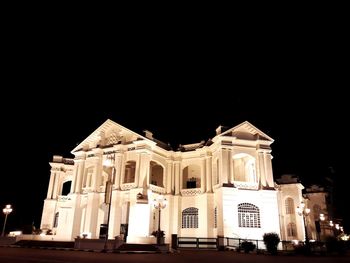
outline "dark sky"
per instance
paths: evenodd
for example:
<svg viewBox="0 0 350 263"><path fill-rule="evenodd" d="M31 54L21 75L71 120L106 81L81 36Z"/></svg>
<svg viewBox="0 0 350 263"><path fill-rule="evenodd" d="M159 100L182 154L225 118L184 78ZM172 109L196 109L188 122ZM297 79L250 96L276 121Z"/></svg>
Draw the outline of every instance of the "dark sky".
<svg viewBox="0 0 350 263"><path fill-rule="evenodd" d="M54 154L72 157L69 152L108 118L138 133L146 129L153 131L154 137L173 145L198 142L213 137L218 124L232 127L247 120L274 139L272 146L274 178L286 173L296 173L305 184L322 182L324 176L329 175L330 167L334 168L335 192L338 215L345 219L345 229L349 231L349 215L344 206L344 199L348 200L346 182L348 171L346 167L348 160L346 151L350 145L347 134L348 98L343 90L349 87L348 49L342 34L337 34L328 28L326 37L321 30L310 35L305 30L298 35L282 34L280 38L264 38L235 41L229 38L218 36L212 41L196 41L194 36L186 35L186 41L176 38L172 39L170 34L161 42L152 42L150 37L133 42L124 41L114 48L111 43L104 45L79 41L72 35L60 38L50 34L45 42L38 42L35 36L28 35L32 44L24 45L19 41L8 42L4 87L8 91L1 96L3 140L2 167L0 191L0 206L12 203L14 210L8 219L8 229L14 229L33 222L39 228L43 203L46 196L50 170L48 163Z"/></svg>

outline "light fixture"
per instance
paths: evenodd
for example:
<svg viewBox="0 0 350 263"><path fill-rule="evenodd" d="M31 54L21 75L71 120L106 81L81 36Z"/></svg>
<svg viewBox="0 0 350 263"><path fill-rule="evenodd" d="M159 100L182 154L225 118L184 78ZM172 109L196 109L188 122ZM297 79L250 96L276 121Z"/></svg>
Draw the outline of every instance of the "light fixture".
<svg viewBox="0 0 350 263"><path fill-rule="evenodd" d="M7 217L13 210L10 204L8 204L8 206L7 204L3 210L4 215L5 213L5 218L3 227L2 232L2 236L4 236L5 232L6 223L7 221Z"/></svg>

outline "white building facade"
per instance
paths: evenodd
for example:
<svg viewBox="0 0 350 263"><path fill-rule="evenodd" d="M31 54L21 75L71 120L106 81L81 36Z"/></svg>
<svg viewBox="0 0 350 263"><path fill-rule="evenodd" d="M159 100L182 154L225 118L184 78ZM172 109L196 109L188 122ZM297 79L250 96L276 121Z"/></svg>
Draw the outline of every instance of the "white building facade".
<svg viewBox="0 0 350 263"><path fill-rule="evenodd" d="M55 240L73 240L77 235L95 239L100 237L101 227L109 221L108 232L109 239L124 234L128 243L150 243L151 233L158 229L158 211L154 207L152 201L161 195L167 199L168 204L161 212L160 229L165 231L166 242L170 242L171 234L176 234L180 237L215 237L220 236L247 239L261 239L264 233L275 232L284 240L304 240L303 220L296 214L295 207L302 199L302 185L296 182L282 185L275 184L272 169L271 145L274 140L248 122L244 122L223 132L220 126L216 131L216 136L209 141L180 146L179 150L175 151L165 144L153 138L152 132L147 131L144 137L108 119L72 151L75 159L67 159L60 156L54 156L47 195L44 204L41 225L41 229L51 229ZM104 164L112 158L113 168ZM111 200L109 220L108 215L110 196ZM110 185L111 181L112 192L106 191ZM295 231L289 229L293 226Z"/></svg>

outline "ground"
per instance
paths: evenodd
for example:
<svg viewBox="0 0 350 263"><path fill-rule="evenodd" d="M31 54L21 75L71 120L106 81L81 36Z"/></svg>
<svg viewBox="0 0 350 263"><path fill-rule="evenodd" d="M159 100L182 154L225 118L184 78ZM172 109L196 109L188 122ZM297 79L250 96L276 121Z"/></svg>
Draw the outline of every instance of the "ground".
<svg viewBox="0 0 350 263"><path fill-rule="evenodd" d="M276 263L280 262L287 263L300 263L313 261L322 263L335 262L339 263L346 262L350 262L350 256L338 257L324 257L285 256L283 255L277 256L250 254L238 253L230 251L221 252L215 251L182 251L178 253L162 254L124 254L104 253L94 252L72 251L60 250L40 249L20 248L0 247L0 262L13 263L39 263L76 263L89 262L93 263L97 262L101 263L108 262L153 262L162 263L160 262L175 263L195 262L208 263L217 262L224 263L228 262L243 263L265 263L263 262Z"/></svg>

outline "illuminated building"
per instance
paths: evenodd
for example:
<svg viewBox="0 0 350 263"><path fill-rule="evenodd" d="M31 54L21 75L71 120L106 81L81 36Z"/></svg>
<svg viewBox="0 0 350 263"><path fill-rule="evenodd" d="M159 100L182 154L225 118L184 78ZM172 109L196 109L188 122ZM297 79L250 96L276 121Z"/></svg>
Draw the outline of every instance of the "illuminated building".
<svg viewBox="0 0 350 263"><path fill-rule="evenodd" d="M295 205L302 200L301 191L303 187L300 183L283 184L279 185L275 184L272 169L271 146L273 139L248 122L244 122L230 129L217 128L215 137L205 142L182 145L176 150L154 138L152 132L146 131L144 137L110 120L109 119L72 150L74 160L55 155L51 164L50 180L42 214L41 229L51 229L55 240L71 240L78 236L89 238L99 238L104 229L108 229L108 237L125 236L127 242L150 243L155 241L151 233L159 228L165 232L165 241L170 242L171 234L176 234L181 237L214 237L221 236L261 240L264 233L275 232L283 238L288 231L293 235L285 239L297 239L302 240L304 236L302 219L291 215L295 209ZM168 204L162 211L160 228L158 224L158 212L151 202L160 195L167 199ZM103 164L112 157L114 168ZM110 209L105 200L111 200ZM295 227L291 229L289 223L294 223ZM114 190L106 193L106 188ZM112 188L107 183L112 182ZM290 220L286 220L286 213ZM109 221L109 228L105 227Z"/></svg>

